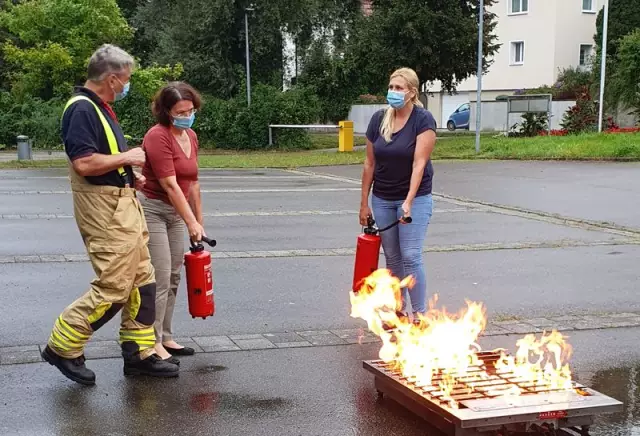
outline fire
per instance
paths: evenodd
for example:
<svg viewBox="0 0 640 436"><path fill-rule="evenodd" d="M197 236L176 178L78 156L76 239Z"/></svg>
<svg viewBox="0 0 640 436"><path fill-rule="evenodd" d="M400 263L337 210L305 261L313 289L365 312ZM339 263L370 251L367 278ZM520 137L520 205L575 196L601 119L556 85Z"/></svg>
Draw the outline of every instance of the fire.
<svg viewBox="0 0 640 436"><path fill-rule="evenodd" d="M525 392L514 384L491 387L492 381L501 376L517 382L528 389L551 390L572 390L570 369L566 363L571 353L571 348L557 331L542 335L540 341L533 335L528 335L517 342L518 349L515 356L509 356L502 351L499 359L489 372L477 355L481 349L476 340L486 327L486 308L480 303L466 301L466 307L455 314L450 314L444 309L436 309L437 297L430 301L428 311L412 321L402 315L402 288L415 285L412 276L401 280L392 276L388 269L379 269L364 280L363 284L357 293L351 292L351 317L365 319L370 331L379 336L383 344L379 352L380 359L391 364L406 378L419 386L436 386L451 408L459 407L452 395L473 392L467 382L483 382L473 385L490 396L519 395Z"/></svg>

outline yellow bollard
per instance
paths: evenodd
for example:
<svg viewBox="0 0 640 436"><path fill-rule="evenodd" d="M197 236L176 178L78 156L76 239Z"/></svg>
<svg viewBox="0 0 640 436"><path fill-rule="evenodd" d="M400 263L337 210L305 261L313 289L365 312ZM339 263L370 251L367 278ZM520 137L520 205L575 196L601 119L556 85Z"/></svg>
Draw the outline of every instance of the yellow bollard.
<svg viewBox="0 0 640 436"><path fill-rule="evenodd" d="M339 152L352 152L354 144L354 125L353 121L339 121Z"/></svg>

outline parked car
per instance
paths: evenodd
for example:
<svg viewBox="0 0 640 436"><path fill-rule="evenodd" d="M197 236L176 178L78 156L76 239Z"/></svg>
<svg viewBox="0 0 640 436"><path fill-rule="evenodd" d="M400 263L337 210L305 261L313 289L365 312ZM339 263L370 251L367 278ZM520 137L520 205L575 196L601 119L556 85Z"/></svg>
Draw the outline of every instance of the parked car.
<svg viewBox="0 0 640 436"><path fill-rule="evenodd" d="M457 129L469 129L470 113L470 103L466 103L459 106L450 116L447 122L447 128L449 131L453 131Z"/></svg>

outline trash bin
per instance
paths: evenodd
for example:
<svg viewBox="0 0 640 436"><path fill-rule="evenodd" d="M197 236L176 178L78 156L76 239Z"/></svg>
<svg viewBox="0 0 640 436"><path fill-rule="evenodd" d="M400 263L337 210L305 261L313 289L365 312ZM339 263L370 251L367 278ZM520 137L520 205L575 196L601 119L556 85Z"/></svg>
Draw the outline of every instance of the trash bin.
<svg viewBox="0 0 640 436"><path fill-rule="evenodd" d="M18 160L32 160L32 143L27 136L21 135L17 137L17 144Z"/></svg>

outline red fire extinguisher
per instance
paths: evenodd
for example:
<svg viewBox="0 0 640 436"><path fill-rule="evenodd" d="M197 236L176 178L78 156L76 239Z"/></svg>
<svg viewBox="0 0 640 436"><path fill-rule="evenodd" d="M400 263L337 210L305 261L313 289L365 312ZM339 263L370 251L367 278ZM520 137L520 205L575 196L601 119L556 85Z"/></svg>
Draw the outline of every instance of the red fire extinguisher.
<svg viewBox="0 0 640 436"><path fill-rule="evenodd" d="M352 290L357 293L362 285L362 281L378 269L379 257L381 242L380 233L390 229L402 222L407 223L412 223L411 217L403 217L393 223L385 228L379 229L375 226L375 220L370 215L367 219L367 227L364 228L362 234L358 236L357 241Z"/></svg>
<svg viewBox="0 0 640 436"><path fill-rule="evenodd" d="M204 319L209 316L213 316L215 309L213 286L213 278L210 252L205 250L204 245L200 242L195 243L191 240L191 247L184 257L184 261L186 273L186 280L188 299L189 312L193 318L200 317ZM216 241L203 236L201 240L215 248Z"/></svg>

